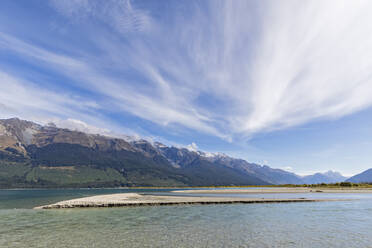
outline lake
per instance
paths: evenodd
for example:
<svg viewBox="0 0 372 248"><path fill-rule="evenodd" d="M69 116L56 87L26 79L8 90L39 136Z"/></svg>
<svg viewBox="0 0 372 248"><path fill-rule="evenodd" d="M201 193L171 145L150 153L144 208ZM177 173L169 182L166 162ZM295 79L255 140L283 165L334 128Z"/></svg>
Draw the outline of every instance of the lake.
<svg viewBox="0 0 372 248"><path fill-rule="evenodd" d="M245 204L219 205L195 205L90 209L35 210L31 207L52 203L57 201L93 195L132 192L155 192L159 194L169 194L167 189L158 190L140 189L69 189L51 190L0 190L0 247L372 247L372 194L276 194L246 195L246 197L263 197L267 198L278 197L288 198L295 197L340 199L340 201L295 203Z"/></svg>

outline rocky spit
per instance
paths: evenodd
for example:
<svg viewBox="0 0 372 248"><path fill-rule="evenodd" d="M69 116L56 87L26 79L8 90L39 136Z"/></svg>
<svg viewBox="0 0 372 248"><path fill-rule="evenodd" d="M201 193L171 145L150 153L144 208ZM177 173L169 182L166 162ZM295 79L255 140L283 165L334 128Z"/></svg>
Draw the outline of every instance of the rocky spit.
<svg viewBox="0 0 372 248"><path fill-rule="evenodd" d="M306 202L327 201L329 200L309 199L304 198L284 199L249 198L227 197L203 197L181 196L150 195L146 195L134 193L118 193L120 194L100 195L63 201L48 205L36 207L34 209L54 209L77 208L90 208L113 207L138 206L148 206L171 205L203 204L230 204L239 203L243 204L264 203L279 203L302 202Z"/></svg>

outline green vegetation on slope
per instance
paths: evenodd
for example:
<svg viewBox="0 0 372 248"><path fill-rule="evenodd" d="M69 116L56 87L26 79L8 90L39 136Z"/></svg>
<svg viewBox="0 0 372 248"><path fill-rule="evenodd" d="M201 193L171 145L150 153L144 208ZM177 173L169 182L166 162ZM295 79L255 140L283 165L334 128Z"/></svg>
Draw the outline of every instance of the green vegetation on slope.
<svg viewBox="0 0 372 248"><path fill-rule="evenodd" d="M54 144L42 148L38 148L34 146L29 147L29 153L31 158L22 157L1 152L0 167L0 188L30 187L107 187L130 186L185 186L188 179L184 176L175 174L174 168L166 167L161 159L157 161L147 158L142 155L125 151L101 151L76 145L66 144Z"/></svg>
<svg viewBox="0 0 372 248"><path fill-rule="evenodd" d="M80 184L78 183L84 184L92 182L116 182L119 184L125 184L126 180L123 176L114 169L108 168L105 170L100 170L84 166L49 167L45 166L38 166L33 168L26 176L26 181L33 182L37 182L40 180L46 181L55 184L64 184L69 185Z"/></svg>

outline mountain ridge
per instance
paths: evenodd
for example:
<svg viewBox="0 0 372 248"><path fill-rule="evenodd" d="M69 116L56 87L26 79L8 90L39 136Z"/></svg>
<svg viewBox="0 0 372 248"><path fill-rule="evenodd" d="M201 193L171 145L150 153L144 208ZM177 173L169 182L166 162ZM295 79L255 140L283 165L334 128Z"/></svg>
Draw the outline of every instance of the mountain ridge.
<svg viewBox="0 0 372 248"><path fill-rule="evenodd" d="M225 166L214 165L197 154L184 149L172 148L182 155L183 159L194 157L190 162L178 168L170 163L170 159L165 157L163 153L146 140L139 140L128 142L122 139L92 134L49 126L42 126L34 123L15 118L11 119L0 120L0 176L4 187L11 186L16 182L22 181L22 185L55 186L68 186L73 187L84 186L190 186L237 185L262 185L268 183L252 175L246 175ZM91 174L91 178L84 173Z"/></svg>
<svg viewBox="0 0 372 248"><path fill-rule="evenodd" d="M372 169L368 169L364 171L351 177L346 180L347 182L358 183L372 183Z"/></svg>
<svg viewBox="0 0 372 248"><path fill-rule="evenodd" d="M49 186L53 187L66 186L74 187L89 186L95 187L108 186L207 186L240 185L298 184L305 184L305 178L284 170L263 166L220 153L210 153L184 147L167 146L159 142L151 142L144 139L127 138L120 138L97 134L90 134L74 130L59 128L52 123L45 126L16 118L0 119L0 177L5 183L0 187L15 186Z"/></svg>

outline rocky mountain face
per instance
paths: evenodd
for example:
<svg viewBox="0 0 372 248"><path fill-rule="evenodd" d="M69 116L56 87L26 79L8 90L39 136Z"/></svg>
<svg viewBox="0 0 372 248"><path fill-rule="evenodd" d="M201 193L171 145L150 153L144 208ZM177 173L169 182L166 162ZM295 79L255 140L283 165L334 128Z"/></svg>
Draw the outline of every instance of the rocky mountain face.
<svg viewBox="0 0 372 248"><path fill-rule="evenodd" d="M12 119L4 120L0 120L0 150L13 153L17 153L27 155L27 151L26 151L25 147L33 142L34 134L38 133L42 128L42 126L36 124L31 122L25 121L21 121L18 119L14 118Z"/></svg>
<svg viewBox="0 0 372 248"><path fill-rule="evenodd" d="M17 153L27 156L27 149L29 146L44 147L53 144L59 143L74 144L89 148L92 148L105 151L110 150L122 150L135 151L135 149L127 142L121 139L109 138L104 136L88 134L71 130L58 128L52 125L48 126L43 126L27 121L20 120L16 118L11 118L13 119L0 120L0 150L11 152L10 149L17 150L12 152Z"/></svg>
<svg viewBox="0 0 372 248"><path fill-rule="evenodd" d="M59 128L52 124L43 126L30 122L15 118L11 119L0 120L0 187L92 187L115 186L196 186L229 185L257 185L280 184L302 184L306 182L316 182L315 178L321 178L317 174L303 178L295 174L282 170L259 165L240 159L233 158L219 153L215 154L183 148L167 146L158 142L153 143L145 140L123 139L91 134ZM330 180L340 175L327 174L317 181Z"/></svg>
<svg viewBox="0 0 372 248"><path fill-rule="evenodd" d="M347 182L358 183L372 183L372 169L369 169L359 174L355 175L354 176L349 178L346 180Z"/></svg>
<svg viewBox="0 0 372 248"><path fill-rule="evenodd" d="M312 175L305 176L301 179L307 184L311 184L328 183L333 183L342 182L346 180L347 178L343 176L339 173L334 171L327 171L329 172L321 173L316 173Z"/></svg>

